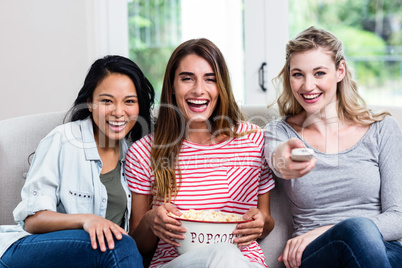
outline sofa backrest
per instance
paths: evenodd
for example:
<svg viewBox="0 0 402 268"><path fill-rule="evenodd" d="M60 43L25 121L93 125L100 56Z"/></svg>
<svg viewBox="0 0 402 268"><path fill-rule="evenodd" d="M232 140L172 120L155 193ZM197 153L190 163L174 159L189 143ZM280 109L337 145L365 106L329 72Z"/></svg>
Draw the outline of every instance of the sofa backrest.
<svg viewBox="0 0 402 268"><path fill-rule="evenodd" d="M0 121L0 225L5 224L15 224L13 218L12 212L21 199L20 191L25 181L25 176L29 168L29 162L32 158L31 154L35 151L41 139L45 137L50 131L58 125L63 123L65 112L57 112L53 113L38 114L14 118Z"/></svg>
<svg viewBox="0 0 402 268"><path fill-rule="evenodd" d="M50 113L38 114L14 118L0 121L0 224L14 224L12 212L20 200L20 192L21 188L24 183L24 177L29 168L30 155L34 152L40 141L44 137L55 127L63 123L65 112L56 112ZM243 106L242 110L247 120L260 126L263 127L269 122L277 118L279 113L274 109L268 109L263 106ZM384 109L390 111L402 127L402 107L389 107L373 106L374 110Z"/></svg>
<svg viewBox="0 0 402 268"><path fill-rule="evenodd" d="M14 224L12 212L21 199L20 192L25 181L24 178L29 168L29 157L36 149L41 139L47 135L54 128L62 123L66 112L54 112L56 113L37 114L0 121L0 225L9 224ZM269 236L259 241L260 244L266 258L267 263L270 268L285 267L276 260L281 254L286 242L290 238L292 231L292 218L290 212L289 202L283 192L283 187L280 179L276 179L276 187L270 192L271 198L270 206L271 208L271 214L276 223L275 227ZM278 112L274 109L268 109L263 106L244 106L242 110L246 120L263 127L269 122L278 118ZM372 107L376 110L384 108L391 112L402 127L402 107Z"/></svg>
<svg viewBox="0 0 402 268"><path fill-rule="evenodd" d="M50 131L58 125L62 124L66 113L64 112L56 112L52 113L37 114L14 118L0 121L0 225L7 224L14 224L12 212L21 199L20 192L25 181L25 177L29 167L29 163L32 159L32 154L36 149L41 139L45 137ZM247 119L256 124L263 126L269 121L277 117L276 110L269 110L264 107L247 107L243 109Z"/></svg>

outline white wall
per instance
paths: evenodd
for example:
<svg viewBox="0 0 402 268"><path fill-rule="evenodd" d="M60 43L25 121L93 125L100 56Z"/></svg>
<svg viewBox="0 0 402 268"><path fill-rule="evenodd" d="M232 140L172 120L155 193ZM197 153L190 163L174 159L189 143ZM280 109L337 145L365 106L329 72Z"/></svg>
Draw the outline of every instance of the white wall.
<svg viewBox="0 0 402 268"><path fill-rule="evenodd" d="M242 0L186 0L181 2L181 14L182 36L182 41L186 41L193 38L207 38L213 42L221 51L224 56L229 69L234 95L239 103L243 103L244 83L243 27Z"/></svg>
<svg viewBox="0 0 402 268"><path fill-rule="evenodd" d="M70 108L82 84L89 67L95 59L108 53L119 54L124 56L128 55L128 45L113 41L128 35L127 31L126 0L11 0L13 1L0 1L0 120L29 114L56 111L65 111ZM119 20L110 18L117 16Z"/></svg>

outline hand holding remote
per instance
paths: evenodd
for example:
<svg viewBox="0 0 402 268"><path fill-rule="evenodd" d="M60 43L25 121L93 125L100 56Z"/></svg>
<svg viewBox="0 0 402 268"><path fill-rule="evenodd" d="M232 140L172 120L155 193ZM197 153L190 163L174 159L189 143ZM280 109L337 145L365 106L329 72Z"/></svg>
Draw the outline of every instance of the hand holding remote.
<svg viewBox="0 0 402 268"><path fill-rule="evenodd" d="M279 173L278 176L284 179L292 179L299 178L309 173L315 166L317 159L313 158L314 149L305 148L305 145L301 139L292 138L279 144L276 148L272 156L272 163L275 170Z"/></svg>
<svg viewBox="0 0 402 268"><path fill-rule="evenodd" d="M314 152L312 149L306 148L296 148L291 151L291 159L294 161L303 162L310 161L312 158L314 154Z"/></svg>

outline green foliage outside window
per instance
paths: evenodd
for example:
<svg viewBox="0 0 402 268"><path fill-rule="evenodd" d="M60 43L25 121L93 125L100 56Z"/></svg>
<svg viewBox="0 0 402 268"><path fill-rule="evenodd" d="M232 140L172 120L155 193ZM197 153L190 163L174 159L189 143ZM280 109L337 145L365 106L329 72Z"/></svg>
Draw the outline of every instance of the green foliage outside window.
<svg viewBox="0 0 402 268"><path fill-rule="evenodd" d="M155 88L157 99L161 91L163 78L166 65L171 54L180 42L180 0L133 0L128 2L129 38L129 57L138 64L152 84Z"/></svg>

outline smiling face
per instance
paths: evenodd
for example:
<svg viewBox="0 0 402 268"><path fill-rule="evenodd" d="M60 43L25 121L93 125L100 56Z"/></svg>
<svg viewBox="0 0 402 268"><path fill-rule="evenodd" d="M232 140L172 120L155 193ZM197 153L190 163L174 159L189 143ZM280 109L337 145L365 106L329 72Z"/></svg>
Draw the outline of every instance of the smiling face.
<svg viewBox="0 0 402 268"><path fill-rule="evenodd" d="M93 98L92 102L88 102L89 109L92 113L92 117L94 122L94 130L95 140L98 146L109 146L116 145L116 141L124 138L134 126L138 117L139 109L137 94L136 89L131 79L125 75L112 73L103 79L101 83L96 87L93 93Z"/></svg>
<svg viewBox="0 0 402 268"><path fill-rule="evenodd" d="M345 66L343 61L337 70L335 64L331 56L330 52L322 48L315 49L296 53L291 56L290 65L290 83L293 94L297 100L307 113L309 115L314 113L324 108L337 100L336 94L337 88L337 83L341 81L345 75Z"/></svg>
<svg viewBox="0 0 402 268"><path fill-rule="evenodd" d="M173 87L177 105L183 115L192 128L205 128L207 120L212 114L216 106L219 96L218 88L214 71L208 62L203 58L193 54L191 54L183 58L175 72Z"/></svg>

